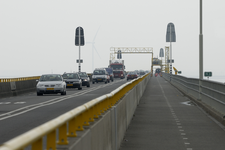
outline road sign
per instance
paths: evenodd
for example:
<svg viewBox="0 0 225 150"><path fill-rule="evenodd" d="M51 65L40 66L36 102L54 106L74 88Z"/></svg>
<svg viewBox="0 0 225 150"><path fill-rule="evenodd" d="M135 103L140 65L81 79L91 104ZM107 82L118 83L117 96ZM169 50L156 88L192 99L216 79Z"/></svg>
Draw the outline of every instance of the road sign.
<svg viewBox="0 0 225 150"><path fill-rule="evenodd" d="M85 45L84 36L84 31L82 27L77 27L76 30L75 41L75 45L78 46L84 46ZM80 41L79 39L80 37Z"/></svg>
<svg viewBox="0 0 225 150"><path fill-rule="evenodd" d="M83 63L83 61L84 60L80 59L80 63ZM79 63L79 59L77 59L76 62Z"/></svg>
<svg viewBox="0 0 225 150"><path fill-rule="evenodd" d="M212 72L204 72L204 76L207 77L211 77L212 76Z"/></svg>
<svg viewBox="0 0 225 150"><path fill-rule="evenodd" d="M160 57L164 57L164 52L162 47L160 50L159 58Z"/></svg>
<svg viewBox="0 0 225 150"><path fill-rule="evenodd" d="M179 71L178 70L178 74L181 74L183 72Z"/></svg>
<svg viewBox="0 0 225 150"><path fill-rule="evenodd" d="M170 62L171 61L172 64L173 62L174 64L174 60L172 60L173 61L170 60L167 60L167 63L170 63Z"/></svg>
<svg viewBox="0 0 225 150"><path fill-rule="evenodd" d="M117 55L117 59L122 59L122 55L121 50L118 50Z"/></svg>

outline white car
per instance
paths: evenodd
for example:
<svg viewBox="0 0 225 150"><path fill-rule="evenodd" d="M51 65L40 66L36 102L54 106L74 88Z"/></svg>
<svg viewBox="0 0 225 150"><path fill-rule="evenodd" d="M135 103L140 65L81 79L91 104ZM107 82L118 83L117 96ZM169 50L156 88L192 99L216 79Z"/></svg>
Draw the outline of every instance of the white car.
<svg viewBox="0 0 225 150"><path fill-rule="evenodd" d="M101 82L105 82L105 84L109 83L110 81L110 77L108 73L105 69L99 68L100 69L95 69L92 76L92 81L93 85L96 81L96 83Z"/></svg>
<svg viewBox="0 0 225 150"><path fill-rule="evenodd" d="M37 79L38 83L36 87L37 95L38 96L45 94L61 93L61 95L66 95L66 84L61 75L59 74L44 74L46 75L42 75L38 81Z"/></svg>

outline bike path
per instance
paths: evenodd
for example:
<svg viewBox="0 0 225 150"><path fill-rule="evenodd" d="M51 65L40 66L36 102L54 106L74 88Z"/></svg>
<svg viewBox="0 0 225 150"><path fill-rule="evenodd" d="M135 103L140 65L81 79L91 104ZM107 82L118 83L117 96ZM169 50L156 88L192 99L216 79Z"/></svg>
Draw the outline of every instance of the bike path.
<svg viewBox="0 0 225 150"><path fill-rule="evenodd" d="M173 86L163 78L159 77L152 77L146 87L146 89L136 110L133 118L127 130L123 141L121 145L120 150L225 150L225 130L220 126L204 112L197 106L181 93Z"/></svg>

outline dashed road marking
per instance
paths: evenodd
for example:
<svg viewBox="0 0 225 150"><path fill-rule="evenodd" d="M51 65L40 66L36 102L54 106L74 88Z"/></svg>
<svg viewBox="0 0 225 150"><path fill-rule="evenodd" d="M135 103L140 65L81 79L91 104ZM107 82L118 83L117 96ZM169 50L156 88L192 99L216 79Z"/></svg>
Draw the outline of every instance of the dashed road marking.
<svg viewBox="0 0 225 150"><path fill-rule="evenodd" d="M25 102L16 102L13 104L23 104L27 102Z"/></svg>
<svg viewBox="0 0 225 150"><path fill-rule="evenodd" d="M12 102L0 102L0 104L10 104Z"/></svg>

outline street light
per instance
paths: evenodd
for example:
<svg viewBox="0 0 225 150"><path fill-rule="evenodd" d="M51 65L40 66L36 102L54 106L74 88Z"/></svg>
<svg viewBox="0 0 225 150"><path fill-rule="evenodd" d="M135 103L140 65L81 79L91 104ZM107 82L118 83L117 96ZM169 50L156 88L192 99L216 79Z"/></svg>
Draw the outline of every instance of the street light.
<svg viewBox="0 0 225 150"><path fill-rule="evenodd" d="M202 80L203 78L203 41L202 26L202 0L200 0L200 27L199 42L199 79Z"/></svg>

